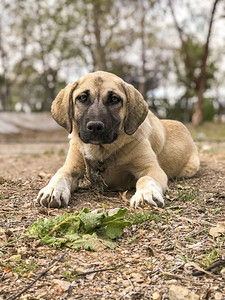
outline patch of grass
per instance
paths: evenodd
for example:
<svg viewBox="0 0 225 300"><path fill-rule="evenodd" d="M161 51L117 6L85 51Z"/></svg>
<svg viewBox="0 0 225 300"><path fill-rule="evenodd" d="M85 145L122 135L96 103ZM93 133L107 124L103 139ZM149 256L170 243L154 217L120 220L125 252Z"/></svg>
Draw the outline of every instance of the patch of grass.
<svg viewBox="0 0 225 300"><path fill-rule="evenodd" d="M181 201L185 202L193 200L198 196L198 192L193 190L188 190L184 189L180 190L181 189L177 190L177 199L181 200Z"/></svg>
<svg viewBox="0 0 225 300"><path fill-rule="evenodd" d="M54 150L46 150L43 154L47 156L52 156L54 154Z"/></svg>
<svg viewBox="0 0 225 300"><path fill-rule="evenodd" d="M0 195L0 199L3 199L3 195L1 193Z"/></svg>
<svg viewBox="0 0 225 300"><path fill-rule="evenodd" d="M219 239L218 238L218 242L216 246L212 246L210 250L206 252L205 261L205 267L209 266L210 265L215 261L220 258L221 254L221 243Z"/></svg>
<svg viewBox="0 0 225 300"><path fill-rule="evenodd" d="M191 124L188 124L186 125L194 139L203 141L206 140L213 140L211 141L220 140L225 140L225 128L224 123L208 122L204 122L202 125L195 127Z"/></svg>
<svg viewBox="0 0 225 300"><path fill-rule="evenodd" d="M21 262L21 260L15 260L14 262L10 263L6 262L2 262L0 265L4 271L4 269L10 270L12 273L16 273L21 276L28 272L37 268L39 266L37 265L32 265ZM17 265L14 264L17 263Z"/></svg>
<svg viewBox="0 0 225 300"><path fill-rule="evenodd" d="M20 264L20 265L13 268L12 267L12 271L11 269L12 273L16 273L21 276L28 272L37 268L39 266L35 265L30 265L23 263Z"/></svg>
<svg viewBox="0 0 225 300"><path fill-rule="evenodd" d="M73 274L73 272L67 270L63 272L63 275L65 278L72 279L76 278L76 274Z"/></svg>
<svg viewBox="0 0 225 300"><path fill-rule="evenodd" d="M156 223L158 223L162 221L165 221L165 216L169 215L167 211L159 212L155 210L142 210L137 212L131 213L129 213L128 218L129 221L133 224L141 224L145 222L149 222L149 223L153 221Z"/></svg>
<svg viewBox="0 0 225 300"><path fill-rule="evenodd" d="M42 156L38 153L34 153L30 155L32 156L30 157L37 158L41 157Z"/></svg>
<svg viewBox="0 0 225 300"><path fill-rule="evenodd" d="M222 208L220 207L218 207L216 208L212 211L213 216L214 215L221 211Z"/></svg>
<svg viewBox="0 0 225 300"><path fill-rule="evenodd" d="M192 258L187 256L183 257L177 257L186 263L191 262L197 263L198 264L203 268L205 268L212 264L213 262L217 260L221 257L222 249L222 243L220 239L221 238L217 238L215 245L214 244L208 252L207 250L205 256L202 256L201 260L196 260Z"/></svg>
<svg viewBox="0 0 225 300"><path fill-rule="evenodd" d="M193 238L185 238L186 243L187 242L191 242L195 243L197 241Z"/></svg>
<svg viewBox="0 0 225 300"><path fill-rule="evenodd" d="M58 156L63 157L67 156L66 155L66 151L64 149L60 149L58 152Z"/></svg>

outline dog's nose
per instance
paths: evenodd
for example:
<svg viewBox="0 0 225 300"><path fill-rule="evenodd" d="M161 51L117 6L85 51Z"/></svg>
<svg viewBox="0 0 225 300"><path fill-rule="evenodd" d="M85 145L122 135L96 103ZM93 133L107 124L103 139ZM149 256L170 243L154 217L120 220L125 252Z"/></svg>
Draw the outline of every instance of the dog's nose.
<svg viewBox="0 0 225 300"><path fill-rule="evenodd" d="M99 133L103 131L104 129L104 123L100 121L89 121L87 124L87 130L94 133Z"/></svg>

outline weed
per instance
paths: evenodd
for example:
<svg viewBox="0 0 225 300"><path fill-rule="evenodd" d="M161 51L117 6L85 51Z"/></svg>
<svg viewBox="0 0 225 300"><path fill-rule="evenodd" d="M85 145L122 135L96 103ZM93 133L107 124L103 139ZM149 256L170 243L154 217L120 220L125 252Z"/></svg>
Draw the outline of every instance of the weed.
<svg viewBox="0 0 225 300"><path fill-rule="evenodd" d="M42 156L38 153L34 153L30 155L34 158L38 158Z"/></svg>
<svg viewBox="0 0 225 300"><path fill-rule="evenodd" d="M136 236L132 236L129 240L128 238L128 243L130 244L134 242L136 242L137 239Z"/></svg>
<svg viewBox="0 0 225 300"><path fill-rule="evenodd" d="M206 261L205 265L206 267L210 265L216 260L220 257L221 253L221 243L219 239L218 242L216 246L212 246L211 249L211 251L207 252L206 253L205 261Z"/></svg>
<svg viewBox="0 0 225 300"><path fill-rule="evenodd" d="M1 193L0 195L0 199L3 199L3 195Z"/></svg>
<svg viewBox="0 0 225 300"><path fill-rule="evenodd" d="M216 207L218 208L215 208L212 212L213 216L214 215L221 211L221 207Z"/></svg>
<svg viewBox="0 0 225 300"><path fill-rule="evenodd" d="M54 151L52 150L46 150L43 154L47 156L52 156L54 153Z"/></svg>
<svg viewBox="0 0 225 300"><path fill-rule="evenodd" d="M165 211L161 213L157 212L159 211L152 210L148 211L149 210L141 210L141 211L133 213L130 213L128 216L128 220L133 224L140 224L146 222L150 222L155 221L153 222L158 223L163 220L164 220L164 217L169 213Z"/></svg>
<svg viewBox="0 0 225 300"><path fill-rule="evenodd" d="M67 156L66 155L66 153L64 149L60 149L58 152L58 156L63 157Z"/></svg>
<svg viewBox="0 0 225 300"><path fill-rule="evenodd" d="M177 193L177 197L178 199L183 201L185 202L190 201L195 199L198 194L198 192L193 190L178 190Z"/></svg>
<svg viewBox="0 0 225 300"><path fill-rule="evenodd" d="M76 274L74 274L70 271L64 271L63 274L64 277L70 279L74 279L76 276Z"/></svg>
<svg viewBox="0 0 225 300"><path fill-rule="evenodd" d="M21 276L26 273L37 268L39 266L35 265L30 265L22 263L21 265L20 263L20 265L13 268L12 267L12 272L15 273L16 273Z"/></svg>
<svg viewBox="0 0 225 300"><path fill-rule="evenodd" d="M193 242L193 243L197 241L193 238L187 238L189 237L185 238L185 241L188 242Z"/></svg>

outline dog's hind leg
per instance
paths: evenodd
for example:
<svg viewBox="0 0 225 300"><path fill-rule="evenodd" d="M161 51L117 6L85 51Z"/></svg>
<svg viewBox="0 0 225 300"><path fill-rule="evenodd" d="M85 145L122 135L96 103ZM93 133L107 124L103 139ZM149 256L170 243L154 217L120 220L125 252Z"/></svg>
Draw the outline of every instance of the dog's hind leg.
<svg viewBox="0 0 225 300"><path fill-rule="evenodd" d="M187 163L185 164L180 173L177 177L190 177L194 176L199 169L200 163L198 155L195 151L190 157Z"/></svg>

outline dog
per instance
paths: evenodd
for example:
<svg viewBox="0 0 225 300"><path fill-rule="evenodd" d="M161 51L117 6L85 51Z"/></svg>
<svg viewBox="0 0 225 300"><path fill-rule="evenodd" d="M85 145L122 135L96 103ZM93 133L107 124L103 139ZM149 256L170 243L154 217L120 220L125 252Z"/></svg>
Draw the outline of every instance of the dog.
<svg viewBox="0 0 225 300"><path fill-rule="evenodd" d="M52 115L56 122L67 130L70 134L70 146L64 166L56 172L46 187L40 190L37 200L42 206L51 207L59 207L68 205L71 193L77 189L79 180L87 173L92 183L99 182L100 177L104 186L111 190L124 191L136 187L136 191L130 201L131 207L137 208L146 202L153 206L164 207L163 195L167 189L168 178L193 176L199 170L199 159L197 149L187 128L180 122L172 120L160 120L149 110L146 102L141 94L134 87L112 73L98 71L85 75L72 84L68 84L65 88L61 90L52 104Z"/></svg>

